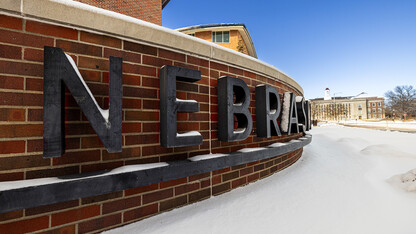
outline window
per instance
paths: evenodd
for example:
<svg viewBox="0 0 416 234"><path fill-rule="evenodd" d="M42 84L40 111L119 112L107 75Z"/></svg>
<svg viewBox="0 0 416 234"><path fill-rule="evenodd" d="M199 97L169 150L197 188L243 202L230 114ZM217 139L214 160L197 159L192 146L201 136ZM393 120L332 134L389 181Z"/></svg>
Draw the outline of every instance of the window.
<svg viewBox="0 0 416 234"><path fill-rule="evenodd" d="M382 109L380 108L378 108L378 113L381 113L382 111Z"/></svg>
<svg viewBox="0 0 416 234"><path fill-rule="evenodd" d="M373 102L372 105L374 108L376 105L376 103Z"/></svg>
<svg viewBox="0 0 416 234"><path fill-rule="evenodd" d="M372 112L375 113L376 113L376 109L372 109Z"/></svg>
<svg viewBox="0 0 416 234"><path fill-rule="evenodd" d="M378 102L378 106L381 106L381 102Z"/></svg>
<svg viewBox="0 0 416 234"><path fill-rule="evenodd" d="M377 114L373 114L373 118L377 118Z"/></svg>
<svg viewBox="0 0 416 234"><path fill-rule="evenodd" d="M367 107L370 107L370 103L367 103Z"/></svg>
<svg viewBox="0 0 416 234"><path fill-rule="evenodd" d="M360 115L362 115L362 110L359 110L358 113Z"/></svg>
<svg viewBox="0 0 416 234"><path fill-rule="evenodd" d="M367 111L369 113L371 113L371 108L368 108Z"/></svg>
<svg viewBox="0 0 416 234"><path fill-rule="evenodd" d="M361 110L362 109L362 105L360 104L358 104L358 109Z"/></svg>
<svg viewBox="0 0 416 234"><path fill-rule="evenodd" d="M229 31L221 31L217 32L212 32L212 41L218 43L228 43L230 42L230 38Z"/></svg>

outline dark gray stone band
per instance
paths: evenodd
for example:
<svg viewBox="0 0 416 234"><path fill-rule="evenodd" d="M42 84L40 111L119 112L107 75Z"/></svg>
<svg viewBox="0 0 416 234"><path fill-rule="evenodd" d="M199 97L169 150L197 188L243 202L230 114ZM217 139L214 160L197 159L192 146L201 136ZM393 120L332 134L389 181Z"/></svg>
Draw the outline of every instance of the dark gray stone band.
<svg viewBox="0 0 416 234"><path fill-rule="evenodd" d="M248 148L228 154L220 155L210 155L196 156L187 160L176 161L167 163L154 164L144 164L133 166L127 166L109 171L103 171L95 173L81 174L55 178L47 178L31 180L4 182L0 182L0 213L45 205L109 193L176 179L191 176L224 168L270 158L285 154L301 148L310 143L312 139L312 135L305 135L304 137L285 143L276 143L266 147L254 148Z"/></svg>

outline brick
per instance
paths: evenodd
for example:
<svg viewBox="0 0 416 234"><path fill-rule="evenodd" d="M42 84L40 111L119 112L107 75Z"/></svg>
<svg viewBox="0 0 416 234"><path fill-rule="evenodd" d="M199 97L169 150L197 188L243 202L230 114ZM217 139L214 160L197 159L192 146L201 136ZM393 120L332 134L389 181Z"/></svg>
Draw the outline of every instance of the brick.
<svg viewBox="0 0 416 234"><path fill-rule="evenodd" d="M150 87L159 88L159 79L147 77L142 77L142 85L145 86Z"/></svg>
<svg viewBox="0 0 416 234"><path fill-rule="evenodd" d="M142 205L141 204L141 197L139 196L135 196L137 197L124 198L120 200L112 201L105 203L102 206L102 213L105 214L116 212L122 210Z"/></svg>
<svg viewBox="0 0 416 234"><path fill-rule="evenodd" d="M0 181L4 182L6 181L10 181L23 180L24 178L24 173L22 172L14 172L10 173L0 173Z"/></svg>
<svg viewBox="0 0 416 234"><path fill-rule="evenodd" d="M123 61L126 61L136 63L141 63L141 55L136 53L125 51L107 48L105 48L104 51L104 57L109 58L110 56L117 57L121 57Z"/></svg>
<svg viewBox="0 0 416 234"><path fill-rule="evenodd" d="M151 203L157 201L163 200L169 198L173 196L173 189L171 188L172 189L167 189L154 192L148 194L144 194L143 197L143 204L146 204Z"/></svg>
<svg viewBox="0 0 416 234"><path fill-rule="evenodd" d="M60 47L63 51L78 54L83 54L93 56L102 57L102 47L81 43L68 41L58 39L57 41L56 39L56 47Z"/></svg>
<svg viewBox="0 0 416 234"><path fill-rule="evenodd" d="M157 98L157 90L153 89L142 88L132 87L123 87L123 96L126 97L132 97L151 98Z"/></svg>
<svg viewBox="0 0 416 234"><path fill-rule="evenodd" d="M189 199L189 203L193 203L194 202L199 201L210 198L211 196L211 188L207 188L207 189L202 190L192 193L188 195Z"/></svg>
<svg viewBox="0 0 416 234"><path fill-rule="evenodd" d="M224 183L225 182L239 177L239 171L232 171L234 172L227 173L222 175L222 179Z"/></svg>
<svg viewBox="0 0 416 234"><path fill-rule="evenodd" d="M178 53L175 52L162 49L159 48L159 57L167 58L168 59L180 61L185 62L186 60L186 55Z"/></svg>
<svg viewBox="0 0 416 234"><path fill-rule="evenodd" d="M73 166L69 167L57 168L48 169L36 170L30 171L26 171L26 179L44 178L47 177L55 177L69 175L78 174L79 172L79 166Z"/></svg>
<svg viewBox="0 0 416 234"><path fill-rule="evenodd" d="M26 90L39 91L43 91L43 81L42 79L38 79L26 78Z"/></svg>
<svg viewBox="0 0 416 234"><path fill-rule="evenodd" d="M95 161L99 161L100 159L100 150L91 150L89 151L67 152L60 157L58 158L53 158L53 165L60 165L67 164L84 162Z"/></svg>
<svg viewBox="0 0 416 234"><path fill-rule="evenodd" d="M145 66L133 64L125 63L123 63L123 73L129 73L137 75L151 76L155 77L156 75L156 68L152 67Z"/></svg>
<svg viewBox="0 0 416 234"><path fill-rule="evenodd" d="M179 207L184 205L187 204L187 196L182 196L180 197L176 197L172 199L167 200L160 203L160 211L164 211Z"/></svg>
<svg viewBox="0 0 416 234"><path fill-rule="evenodd" d="M158 204L152 204L147 206L146 206L131 210L124 212L123 221L124 222L128 222L134 220L143 218L150 215L155 214L158 212Z"/></svg>
<svg viewBox="0 0 416 234"><path fill-rule="evenodd" d="M159 112L143 111L126 111L125 116L125 120L146 121L159 121Z"/></svg>
<svg viewBox="0 0 416 234"><path fill-rule="evenodd" d="M264 169L264 164L262 164L254 166L254 172L260 171L260 170Z"/></svg>
<svg viewBox="0 0 416 234"><path fill-rule="evenodd" d="M209 66L209 62L207 60L198 58L193 56L189 56L188 54L187 58L187 62L193 64L204 67L208 67Z"/></svg>
<svg viewBox="0 0 416 234"><path fill-rule="evenodd" d="M116 192L104 194L99 195L91 197L83 198L81 199L81 203L82 205L95 203L109 200L122 197L123 196L123 192L121 191L117 191L119 192Z"/></svg>
<svg viewBox="0 0 416 234"><path fill-rule="evenodd" d="M45 46L54 46L54 40L55 39L46 37L34 35L30 35L18 32L13 32L8 30L4 30L0 29L0 42L8 43L18 45L28 46L38 48L42 48Z"/></svg>
<svg viewBox="0 0 416 234"><path fill-rule="evenodd" d="M79 69L81 75L85 81L89 81L100 82L101 80L101 72L97 71L88 70L84 69Z"/></svg>
<svg viewBox="0 0 416 234"><path fill-rule="evenodd" d="M233 67L230 66L229 68L229 72L235 74L239 75L243 75L244 74L243 70Z"/></svg>
<svg viewBox="0 0 416 234"><path fill-rule="evenodd" d="M67 123L66 125L65 123L66 132L66 136L75 135L81 135L92 134L96 134L92 127L91 127L90 123Z"/></svg>
<svg viewBox="0 0 416 234"><path fill-rule="evenodd" d="M23 23L21 18L18 18L4 15L0 15L0 27L13 29L22 30L22 27Z"/></svg>
<svg viewBox="0 0 416 234"><path fill-rule="evenodd" d="M93 206L89 206L81 208L71 210L62 212L60 213L52 214L51 219L51 226L56 226L68 223L74 222L80 220L89 218L94 216L98 216L100 213L100 206L98 205L91 205Z"/></svg>
<svg viewBox="0 0 416 234"><path fill-rule="evenodd" d="M42 155L29 155L31 156L26 156L6 157L1 157L0 160L0 170L5 170L3 171L9 170L27 168L46 166L50 166L50 159L46 159L42 158Z"/></svg>
<svg viewBox="0 0 416 234"><path fill-rule="evenodd" d="M27 219L9 223L4 224L0 224L0 233L5 233L9 234L18 233L24 233L37 231L43 229L45 229L49 227L49 217L47 216L40 216L42 217L38 217L31 219Z"/></svg>
<svg viewBox="0 0 416 234"><path fill-rule="evenodd" d="M75 223L74 225L70 225L57 228L49 230L45 232L40 232L43 234L67 234L76 233L76 228Z"/></svg>
<svg viewBox="0 0 416 234"><path fill-rule="evenodd" d="M84 222L78 224L78 232L81 233L85 233L93 231L110 227L121 223L121 213L112 215L102 217Z"/></svg>
<svg viewBox="0 0 416 234"><path fill-rule="evenodd" d="M25 145L26 147L25 141L0 141L0 154L5 154L20 153L24 153L25 151Z"/></svg>
<svg viewBox="0 0 416 234"><path fill-rule="evenodd" d="M94 34L86 32L81 31L80 34L80 40L82 41L100 45L109 46L107 47L121 48L121 40L119 39L103 35Z"/></svg>
<svg viewBox="0 0 416 234"><path fill-rule="evenodd" d="M3 58L16 59L20 60L22 57L22 48L20 47L5 45L1 45L0 43L0 57Z"/></svg>
<svg viewBox="0 0 416 234"><path fill-rule="evenodd" d="M5 89L17 89L21 90L23 89L24 79L21 77L6 76L0 75L0 88Z"/></svg>
<svg viewBox="0 0 416 234"><path fill-rule="evenodd" d="M31 121L43 121L43 109L28 109L28 120Z"/></svg>
<svg viewBox="0 0 416 234"><path fill-rule="evenodd" d="M156 56L157 54L157 48L149 46L139 44L127 41L124 41L124 49L127 50L133 51L145 54L153 55Z"/></svg>
<svg viewBox="0 0 416 234"><path fill-rule="evenodd" d="M182 195L180 194L188 193L192 191L198 190L200 188L200 184L198 183L190 183L192 184L187 184L176 187L175 188L175 196Z"/></svg>
<svg viewBox="0 0 416 234"><path fill-rule="evenodd" d="M92 148L99 148L103 147L103 145L97 135L92 137L82 137L81 140L81 148L85 149Z"/></svg>
<svg viewBox="0 0 416 234"><path fill-rule="evenodd" d="M10 108L0 108L0 121L25 121L25 111L24 109ZM1 76L0 78L1 80Z"/></svg>
<svg viewBox="0 0 416 234"><path fill-rule="evenodd" d="M154 146L143 146L142 149L142 156L146 156L153 155L163 154L172 153L173 151L173 149L171 148L167 148L159 146L161 145L158 145Z"/></svg>
<svg viewBox="0 0 416 234"><path fill-rule="evenodd" d="M140 133L141 131L141 123L131 123L125 122L124 124L123 122L122 128L122 132L125 133Z"/></svg>
<svg viewBox="0 0 416 234"><path fill-rule="evenodd" d="M143 123L143 132L154 132L159 133L160 131L160 123Z"/></svg>
<svg viewBox="0 0 416 234"><path fill-rule="evenodd" d="M143 186L135 188L125 190L125 196L129 196L131 195L143 193L151 191L158 189L158 184L153 184L151 185Z"/></svg>
<svg viewBox="0 0 416 234"><path fill-rule="evenodd" d="M43 77L43 65L39 64L26 63L9 61L0 61L0 73L14 74L19 75L27 75L32 76Z"/></svg>
<svg viewBox="0 0 416 234"><path fill-rule="evenodd" d="M160 101L158 100L143 100L143 108L146 109L155 109L159 110L160 108Z"/></svg>
<svg viewBox="0 0 416 234"><path fill-rule="evenodd" d="M226 183L218 185L212 187L212 195L218 195L227 191L231 189L230 184L230 182Z"/></svg>
<svg viewBox="0 0 416 234"><path fill-rule="evenodd" d="M8 220L17 219L21 217L23 217L23 210L16 210L18 211L13 211L5 213L1 213L0 216L0 222L6 221ZM0 18L1 20L1 16Z"/></svg>
<svg viewBox="0 0 416 234"><path fill-rule="evenodd" d="M31 137L42 136L43 130L43 125L39 124L27 124L23 125L0 125L0 138L6 138L25 137Z"/></svg>
<svg viewBox="0 0 416 234"><path fill-rule="evenodd" d="M140 76L130 75L123 75L123 84L139 86L141 85L141 81Z"/></svg>
<svg viewBox="0 0 416 234"><path fill-rule="evenodd" d="M144 135L133 135L125 136L125 144L128 145L148 144L154 144L159 143L159 135L157 134L148 134Z"/></svg>
<svg viewBox="0 0 416 234"><path fill-rule="evenodd" d="M247 181L250 182L254 181L259 179L260 177L259 173L255 173L257 174L250 175L248 176Z"/></svg>
<svg viewBox="0 0 416 234"><path fill-rule="evenodd" d="M248 178L245 177L232 181L232 187L233 189L242 185L243 185L247 183L247 179Z"/></svg>
<svg viewBox="0 0 416 234"><path fill-rule="evenodd" d="M88 68L95 69L106 70L106 72L109 68L109 61L104 59L100 59L87 57L80 56L78 66L81 68Z"/></svg>
<svg viewBox="0 0 416 234"><path fill-rule="evenodd" d="M228 66L223 64L218 63L210 61L210 68L213 69L223 71L228 72Z"/></svg>
<svg viewBox="0 0 416 234"><path fill-rule="evenodd" d="M158 67L160 68L165 65L171 65L173 64L172 61L165 59L155 57L144 55L143 56L143 62L141 63L148 65Z"/></svg>
<svg viewBox="0 0 416 234"><path fill-rule="evenodd" d="M142 105L141 106L141 101L140 99L128 98L123 98L122 102L123 106L123 109L140 109Z"/></svg>
<svg viewBox="0 0 416 234"><path fill-rule="evenodd" d="M77 200L74 200L70 201L63 202L47 205L46 205L33 208L29 208L25 210L25 215L28 216L37 215L39 214L52 212L56 211L70 208L75 207L79 205L79 201Z"/></svg>
<svg viewBox="0 0 416 234"><path fill-rule="evenodd" d="M73 29L54 25L32 21L26 21L26 25L25 30L28 32L30 32L57 37L65 38L75 40L79 39L78 38L78 31Z"/></svg>
<svg viewBox="0 0 416 234"><path fill-rule="evenodd" d="M240 176L244 176L248 174L253 173L253 167L250 167L242 169L240 171Z"/></svg>

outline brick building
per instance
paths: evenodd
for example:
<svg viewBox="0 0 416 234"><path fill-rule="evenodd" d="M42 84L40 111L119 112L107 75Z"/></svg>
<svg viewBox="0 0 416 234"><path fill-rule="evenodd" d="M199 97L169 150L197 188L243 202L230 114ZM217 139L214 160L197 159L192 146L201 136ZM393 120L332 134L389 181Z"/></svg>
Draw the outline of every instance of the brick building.
<svg viewBox="0 0 416 234"><path fill-rule="evenodd" d="M94 233L131 223L175 208L210 198L269 176L290 166L301 158L304 146L311 142L311 136L300 132L286 133L280 136L262 137L257 136L259 116L256 106L255 88L261 84L276 89L282 102L285 91L303 97L302 87L293 79L272 66L260 61L195 38L181 35L176 31L165 28L74 1L34 0L2 0L0 6L0 233L46 232L51 233ZM189 82L185 79L176 81L176 97L168 100L197 103L198 111L190 112L176 113L177 133L198 132L201 136L201 144L177 147L163 147L161 140L161 97L164 91L161 82L166 66L194 74L199 79ZM228 77L247 85L246 105L253 127L244 140L228 141L219 138L219 101L222 97L218 92L219 81ZM51 157L45 155L45 125L52 119L45 119L45 101L50 101L46 94L51 92L44 82L77 74L76 83L83 81L91 96L74 96L68 85L60 86L63 110L56 115L63 115L62 123L54 129L64 131L63 139L65 153ZM120 134L121 152L109 152L82 106L84 100L94 99L98 107L111 112L112 82L120 72L122 95L115 97L121 100L120 115L122 126ZM157 1L158 9L166 1ZM111 113L109 123L105 128L111 128ZM56 54L64 55L54 60ZM114 66L112 58L119 62Z"/></svg>
<svg viewBox="0 0 416 234"><path fill-rule="evenodd" d="M385 111L384 98L373 96L363 92L358 95L354 96L340 97L330 97L329 89L327 88L325 91L325 98L319 98L311 99L311 114L312 118L321 121L327 121L332 120L332 121L368 119L381 119L385 118Z"/></svg>
<svg viewBox="0 0 416 234"><path fill-rule="evenodd" d="M177 30L186 34L212 42L222 46L251 56L257 58L256 51L253 42L249 33L245 25L240 23L224 23L222 24L216 24L200 25L177 29Z"/></svg>
<svg viewBox="0 0 416 234"><path fill-rule="evenodd" d="M74 0L76 1L107 10L116 12L139 19L159 25L163 24L162 23L162 9L168 4L170 0L144 0L146 1L138 0L123 1L117 0Z"/></svg>

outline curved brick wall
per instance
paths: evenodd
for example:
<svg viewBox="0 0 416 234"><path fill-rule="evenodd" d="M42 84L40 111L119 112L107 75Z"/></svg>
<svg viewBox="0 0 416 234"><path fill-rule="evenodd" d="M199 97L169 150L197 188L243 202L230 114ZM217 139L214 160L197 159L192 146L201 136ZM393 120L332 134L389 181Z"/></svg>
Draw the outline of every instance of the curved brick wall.
<svg viewBox="0 0 416 234"><path fill-rule="evenodd" d="M268 138L257 138L255 130L255 85L268 84L276 87L281 95L288 91L301 95L302 90L294 83L285 82L265 73L227 62L214 56L205 57L195 52L158 45L108 33L96 32L92 28L78 27L54 20L41 19L7 9L0 11L0 181L8 181L60 176L111 169L126 165L169 161L185 159L199 154L232 152L244 148L267 146L276 142L284 142L301 137L302 134ZM257 161L189 177L97 196L0 214L0 233L27 232L42 230L51 230L83 233L113 228L177 207L205 199L268 176L289 166L301 157L302 149L261 161ZM108 108L108 56L118 56L123 58L123 152L111 154L107 152L70 94L66 93L65 119L66 137L66 154L59 158L49 159L42 158L43 46L59 47L72 56L99 104L104 108ZM199 101L200 111L196 113L178 113L178 131L198 130L203 136L203 144L198 146L171 148L161 148L159 138L160 125L159 112L159 69L164 65L173 65L201 71L202 79L194 84L177 82L178 98ZM253 131L247 140L229 143L217 140L217 79L224 74L243 79L248 85L251 95L250 111L253 118ZM278 71L272 71L287 79L291 79ZM240 56L224 50L234 56Z"/></svg>

